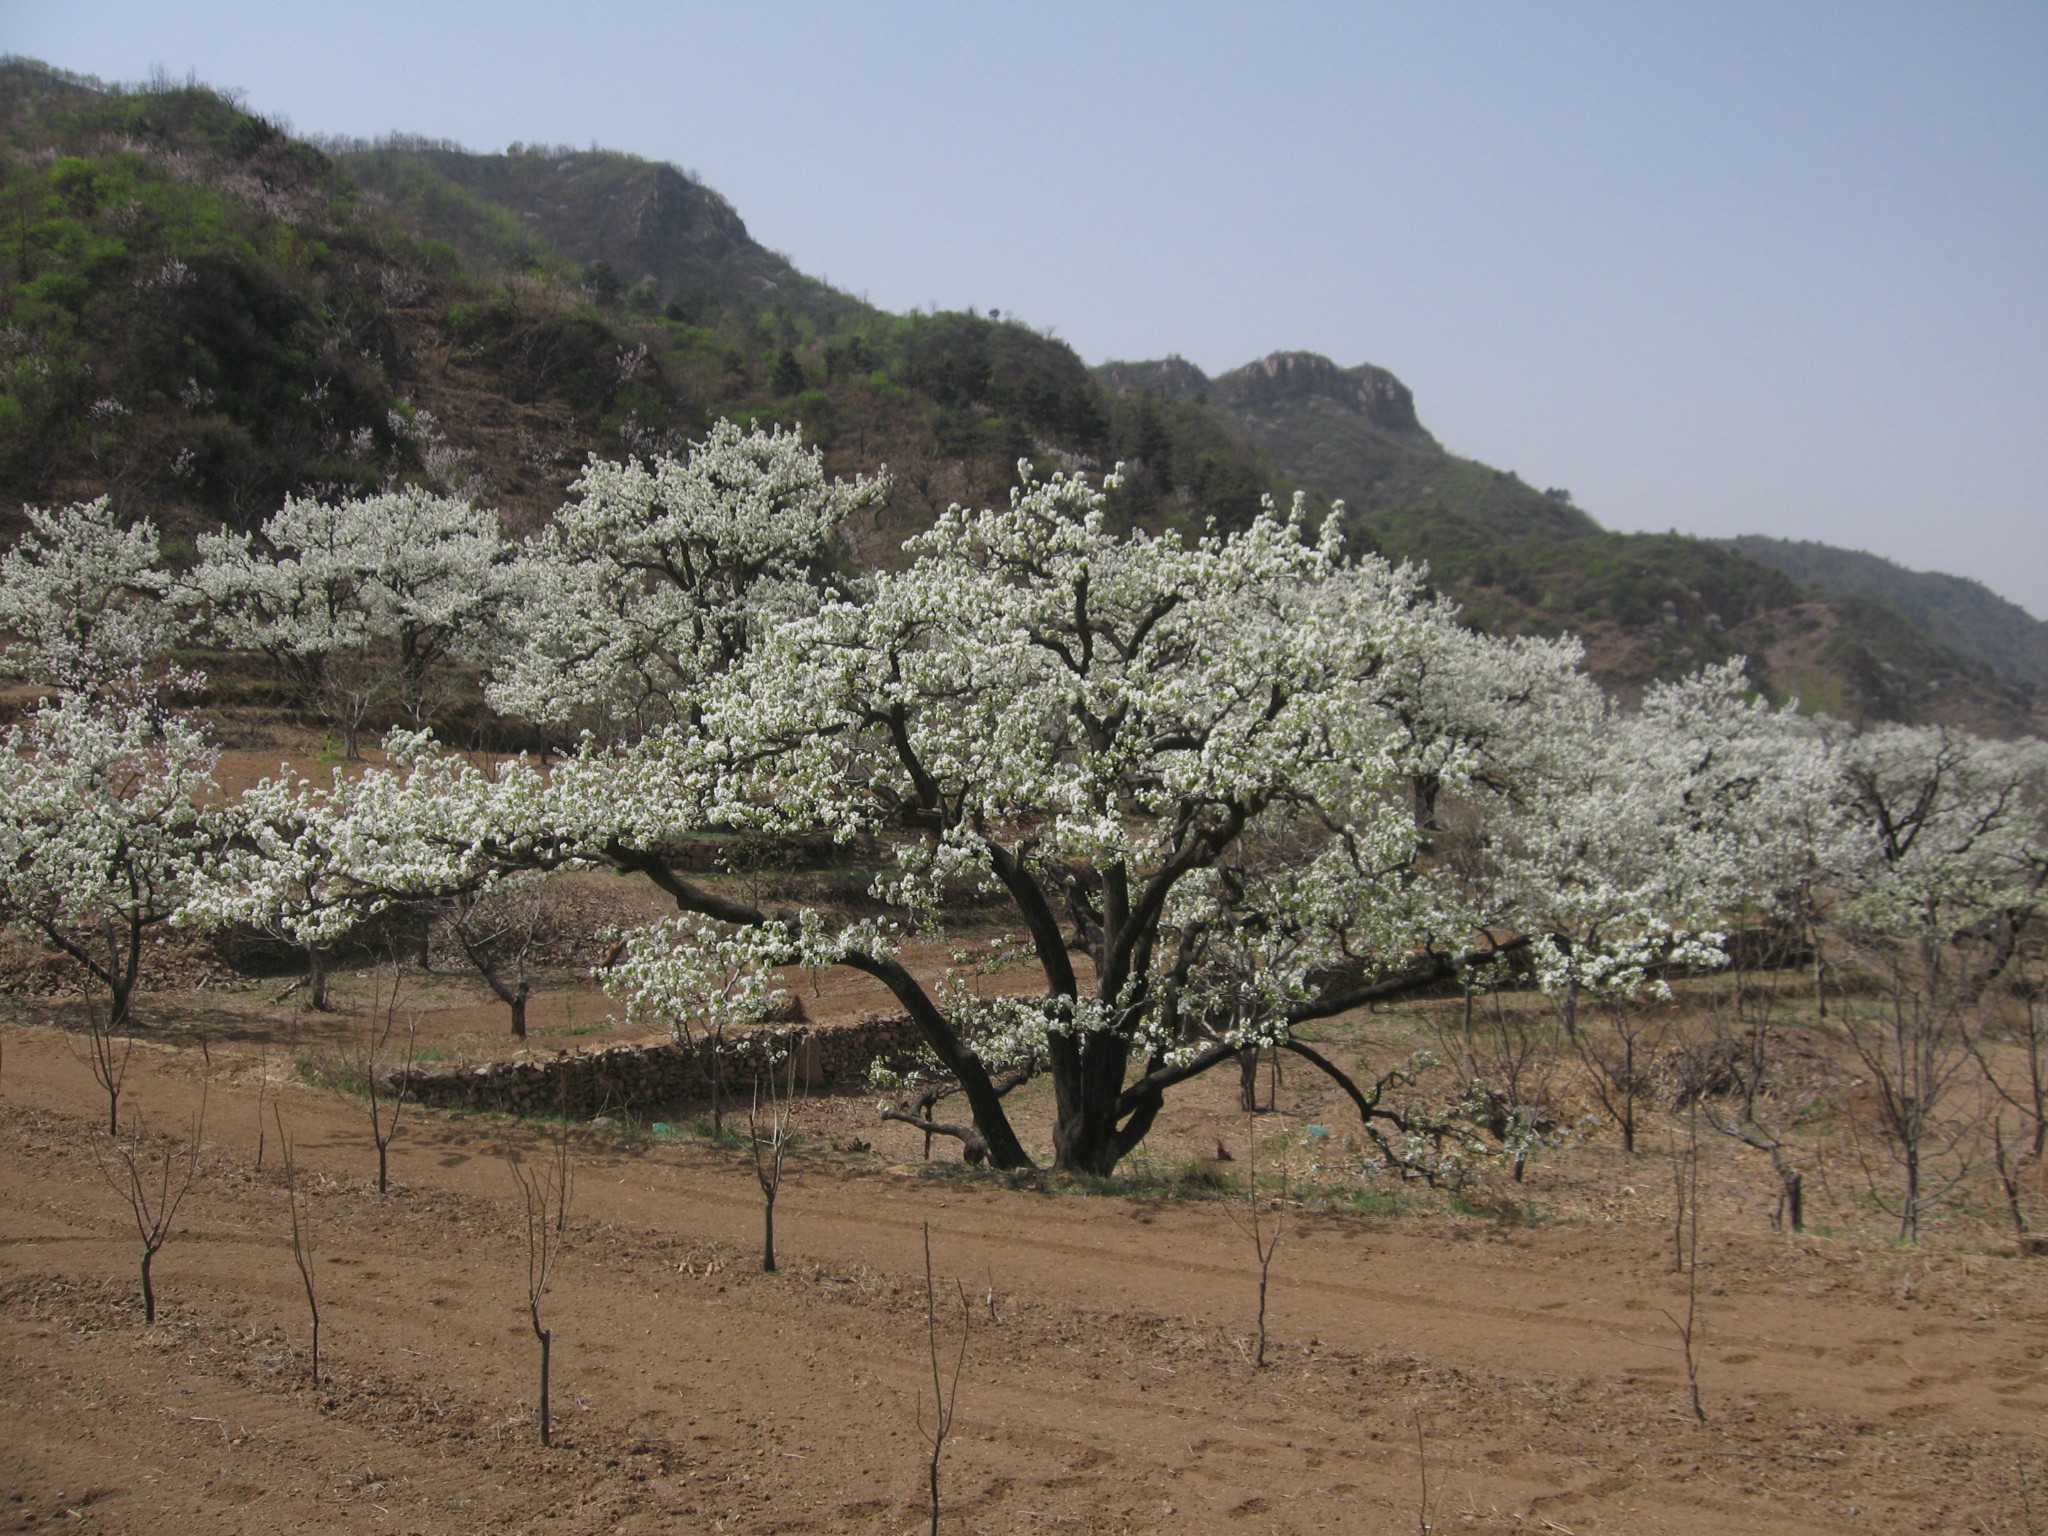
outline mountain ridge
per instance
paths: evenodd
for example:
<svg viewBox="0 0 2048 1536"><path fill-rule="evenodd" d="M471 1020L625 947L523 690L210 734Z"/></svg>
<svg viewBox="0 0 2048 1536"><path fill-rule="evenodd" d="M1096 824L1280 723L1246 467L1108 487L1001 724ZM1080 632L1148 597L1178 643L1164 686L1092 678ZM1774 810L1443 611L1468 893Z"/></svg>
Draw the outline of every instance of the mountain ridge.
<svg viewBox="0 0 2048 1536"><path fill-rule="evenodd" d="M1611 534L1558 491L1449 452L1425 428L1408 387L1386 369L1283 350L1212 379L1183 358L1087 367L1066 343L991 313L887 314L836 291L753 241L736 209L676 168L609 151L527 150L490 155L412 139L313 146L202 86L106 87L24 60L0 61L0 169L19 209L15 263L0 263L0 305L11 349L0 385L0 536L21 504L115 493L127 514L156 516L175 543L220 522L246 528L289 491L346 494L410 479L488 499L517 533L551 516L584 459L675 451L722 415L746 424L801 423L835 474L891 467L890 502L849 536L856 561L882 565L949 503L1001 500L1020 460L1091 475L1125 463L1112 515L1151 528L1241 527L1265 496L1305 491L1318 514L1342 500L1350 546L1419 561L1477 625L1509 632L1581 632L1593 674L1623 690L1746 650L1761 686L1856 718L1948 719L2002 732L2043 730L2041 693L1872 597L1821 592L1738 550L1684 537Z"/></svg>

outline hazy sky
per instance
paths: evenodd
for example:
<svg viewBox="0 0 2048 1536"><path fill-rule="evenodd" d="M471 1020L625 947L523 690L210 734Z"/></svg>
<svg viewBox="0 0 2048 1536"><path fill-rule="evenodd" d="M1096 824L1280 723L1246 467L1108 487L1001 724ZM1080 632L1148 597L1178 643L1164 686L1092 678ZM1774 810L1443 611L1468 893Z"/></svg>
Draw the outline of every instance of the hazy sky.
<svg viewBox="0 0 2048 1536"><path fill-rule="evenodd" d="M691 167L732 201L758 239L880 306L997 307L1065 337L1091 362L1179 353L1216 373L1285 347L1390 367L1413 387L1423 421L1453 450L1567 489L1607 526L1815 538L1977 578L2048 618L2048 4L1918 3L1137 5L532 3L0 0L0 48L113 80L192 72L305 131L373 135L396 128L496 150L513 140L598 143Z"/></svg>

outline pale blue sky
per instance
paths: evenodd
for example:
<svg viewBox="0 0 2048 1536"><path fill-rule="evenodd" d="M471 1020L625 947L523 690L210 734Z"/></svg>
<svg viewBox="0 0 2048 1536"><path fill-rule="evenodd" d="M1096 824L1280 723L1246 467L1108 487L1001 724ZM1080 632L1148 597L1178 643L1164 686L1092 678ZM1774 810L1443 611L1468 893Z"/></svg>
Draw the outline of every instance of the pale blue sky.
<svg viewBox="0 0 2048 1536"><path fill-rule="evenodd" d="M306 131L371 135L398 128L495 150L513 140L599 143L690 166L732 201L757 237L811 271L888 307L993 305L1060 334L1091 362L1181 353L1215 373L1283 347L1389 366L1414 388L1423 420L1451 449L1573 492L1607 526L1816 538L1974 577L2048 617L2048 6L2037 3L1118 5L824 5L299 3L295 0L0 0L0 47L113 80L191 71Z"/></svg>

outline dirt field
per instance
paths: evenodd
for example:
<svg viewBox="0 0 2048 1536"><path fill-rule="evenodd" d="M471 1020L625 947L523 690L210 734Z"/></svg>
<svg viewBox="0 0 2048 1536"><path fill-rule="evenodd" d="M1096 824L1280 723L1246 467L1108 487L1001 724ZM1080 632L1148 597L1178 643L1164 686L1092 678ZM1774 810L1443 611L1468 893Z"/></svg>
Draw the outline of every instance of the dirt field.
<svg viewBox="0 0 2048 1536"><path fill-rule="evenodd" d="M1270 1365L1250 1365L1256 1264L1232 1197L1203 1194L1186 1176L1221 1140L1242 1169L1247 1131L1224 1073L1174 1103L1130 1177L1104 1194L919 1162L919 1137L852 1098L811 1103L778 1210L782 1273L758 1272L759 1194L745 1148L695 1136L582 1132L567 1248L543 1307L554 1334L555 1446L534 1439L537 1350L526 1320L523 1216L502 1153L542 1147L543 1128L410 1110L393 1148L393 1191L378 1197L367 1117L293 1069L348 1021L308 1026L288 1050L269 988L145 1004L159 1030L136 1050L123 1111L166 1133L189 1122L209 1077L202 1173L156 1266L159 1323L142 1323L132 1219L91 1156L106 1109L56 1003L16 1006L0 1037L0 1530L104 1532L904 1532L922 1529L930 1395L921 1242L926 1222L943 1292L942 1349L957 1348L962 1289L969 1327L955 1429L942 1458L945 1532L977 1532L2040 1532L2048 1529L2048 1261L2017 1259L1988 1223L1909 1252L1852 1223L1800 1239L1768 1230L1769 1177L1760 1155L1711 1141L1701 1235L1705 1426L1693 1420L1675 1326L1686 1292L1672 1262L1670 1163L1659 1151L1627 1161L1607 1138L1568 1148L1479 1205L1405 1193L1297 1208L1273 1264ZM259 1103L280 1104L308 1187L327 1380L308 1382L307 1326L273 1131L257 1168ZM504 1015L451 981L429 999L428 1047L451 1058L488 1050ZM1291 1074L1256 1132L1272 1149L1344 1118L1331 1094ZM596 1044L604 1002L587 988L552 991L534 1012L537 1048Z"/></svg>

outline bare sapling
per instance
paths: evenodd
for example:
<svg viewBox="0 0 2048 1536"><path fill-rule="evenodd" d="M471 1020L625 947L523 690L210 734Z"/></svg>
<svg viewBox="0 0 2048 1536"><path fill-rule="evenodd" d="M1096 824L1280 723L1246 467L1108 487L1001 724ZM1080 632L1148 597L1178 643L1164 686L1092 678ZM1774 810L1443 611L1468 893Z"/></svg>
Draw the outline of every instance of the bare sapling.
<svg viewBox="0 0 2048 1536"><path fill-rule="evenodd" d="M795 1050L785 1052L786 1072L778 1071L783 1065L769 1049L764 1072L757 1073L748 1116L749 1137L755 1172L763 1194L763 1272L772 1273L777 1269L774 1220L776 1203L783 1174L785 1154L792 1136L792 1118L797 1091L797 1062ZM764 1083L766 1091L765 1108L763 1101Z"/></svg>
<svg viewBox="0 0 2048 1536"><path fill-rule="evenodd" d="M1466 1085L1474 1123L1491 1136L1509 1162L1514 1181L1524 1182L1530 1156L1557 1130L1560 1117L1555 1105L1556 1061L1550 1053L1549 1031L1540 1019L1506 1008L1498 971L1490 968L1467 968L1463 973L1463 1006L1458 1029L1454 1031L1439 1017L1435 1025L1440 1057L1453 1065L1461 1084ZM1475 1007L1477 994L1483 990L1489 1002L1484 1016Z"/></svg>
<svg viewBox="0 0 2048 1536"><path fill-rule="evenodd" d="M378 1194L389 1193L389 1151L412 1091L412 1073L417 1055L418 1012L409 1010L401 1023L399 1007L400 990L397 972L393 966L388 994L380 986L373 990L370 1015L355 1032L351 1047L350 1076L361 1082L378 1159Z"/></svg>
<svg viewBox="0 0 2048 1536"><path fill-rule="evenodd" d="M922 1389L918 1401L918 1427L930 1449L927 1470L929 1536L938 1536L941 1513L940 1467L944 1444L953 1427L958 1387L971 1330L971 1312L963 1286L956 1280L961 1322L960 1342L949 1375L942 1368L929 1225L923 1223L928 1359L932 1379L933 1411L928 1423L925 1415Z"/></svg>
<svg viewBox="0 0 2048 1536"><path fill-rule="evenodd" d="M531 1170L522 1165L516 1152L507 1155L507 1165L522 1197L527 1255L527 1286L529 1323L539 1346L539 1398L537 1424L541 1444L551 1445L551 1419L550 1402L552 1333L542 1322L541 1303L560 1254L573 1178L568 1125L564 1121L558 1128L545 1159Z"/></svg>
<svg viewBox="0 0 2048 1536"><path fill-rule="evenodd" d="M1664 1314L1680 1335L1692 1410L1698 1423L1706 1423L1699 1381L1699 1369L1704 1347L1705 1323L1699 1307L1698 1274L1699 1216L1699 1147L1696 1109L1688 1118L1687 1142L1673 1145L1674 1180L1678 1193L1678 1215L1675 1232L1677 1245L1676 1264L1686 1277L1686 1299L1683 1320L1665 1308Z"/></svg>
<svg viewBox="0 0 2048 1536"><path fill-rule="evenodd" d="M271 1105L279 1142L279 1151L286 1188L293 1254L308 1304L311 1323L310 1380L316 1388L320 1380L320 1352L321 1320L316 1288L313 1245L309 1218L303 1210L297 1185L294 1147L277 1106Z"/></svg>
<svg viewBox="0 0 2048 1536"><path fill-rule="evenodd" d="M1610 1028L1604 1037L1573 1027L1567 1033L1586 1068L1595 1097L1621 1134L1624 1153L1635 1154L1644 1098L1652 1085L1651 1068L1662 1034L1656 1005L1616 996L1607 1000Z"/></svg>
<svg viewBox="0 0 2048 1536"><path fill-rule="evenodd" d="M1271 1264L1287 1225L1288 1169L1284 1155L1280 1162L1280 1188L1268 1221L1258 1182L1256 1122L1247 1116L1247 1198L1244 1212L1230 1211L1231 1219L1252 1242L1259 1270L1257 1292L1254 1367L1265 1367L1268 1341L1267 1318Z"/></svg>
<svg viewBox="0 0 2048 1536"><path fill-rule="evenodd" d="M453 898L446 912L446 926L467 959L493 993L509 1010L511 1035L523 1040L527 1033L527 1009L532 987L526 964L550 917L550 911L537 885L523 883L464 893Z"/></svg>
<svg viewBox="0 0 2048 1536"><path fill-rule="evenodd" d="M2023 1250L2029 1249L2028 1226L2022 1199L2028 1171L2048 1154L2048 1014L2036 993L2030 991L2025 998L2025 1023L2014 1040L2020 1058L2015 1070L2001 1071L1982 1035L1973 1042L1973 1052L1983 1077L1998 1101L1991 1115L1994 1171L2006 1202L2007 1211ZM2016 1113L2017 1127L2008 1134L2007 1111Z"/></svg>
<svg viewBox="0 0 2048 1536"><path fill-rule="evenodd" d="M132 1116L127 1135L110 1134L106 1150L95 1140L93 1153L101 1176L129 1206L142 1247L140 1274L146 1323L155 1323L156 1299L153 1283L153 1260L172 1234L177 1213L195 1181L202 1153L207 1083L202 1079L201 1099L188 1135L174 1140L164 1139L154 1146L147 1145L141 1116Z"/></svg>
<svg viewBox="0 0 2048 1536"><path fill-rule="evenodd" d="M1436 1502L1432 1497L1427 1461L1425 1429L1419 1407L1414 1410L1413 1421L1417 1451L1418 1489L1417 1520L1417 1536L1431 1536L1438 1528L1434 1520Z"/></svg>
<svg viewBox="0 0 2048 1536"><path fill-rule="evenodd" d="M1682 1086L1677 1108L1698 1107L1713 1131L1768 1155L1779 1192L1770 1219L1773 1228L1789 1227L1794 1234L1804 1232L1805 1174L1796 1161L1791 1131L1817 1109L1824 1091L1810 1070L1803 1085L1782 1068L1789 1054L1787 1042L1774 1026L1778 994L1766 986L1737 989L1734 1019L1717 1014L1717 1024L1705 1045L1700 1072Z"/></svg>
<svg viewBox="0 0 2048 1536"><path fill-rule="evenodd" d="M1882 992L1873 1005L1853 1006L1844 998L1838 1016L1863 1078L1862 1113L1849 1118L1851 1132L1873 1131L1881 1161L1858 1134L1854 1150L1872 1197L1898 1220L1897 1240L1917 1243L1927 1211L1971 1177L1982 1151L1985 1116L1978 1112L1977 1096L1965 1091L1964 1071L1978 1056L1979 1019L1968 993L1944 973L1945 955L1932 943L1913 951L1897 945L1877 952Z"/></svg>
<svg viewBox="0 0 2048 1536"><path fill-rule="evenodd" d="M88 1003L86 1016L87 1040L82 1052L96 1082L108 1100L108 1136L119 1136L118 1106L134 1045L133 1035L128 1034L116 1035L110 1009L103 1008L96 999Z"/></svg>

